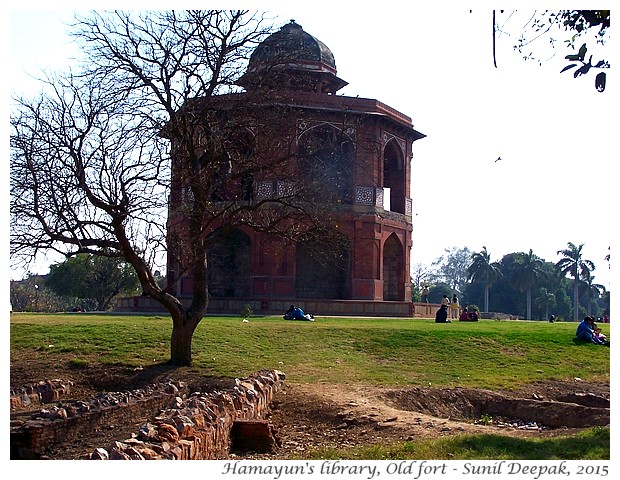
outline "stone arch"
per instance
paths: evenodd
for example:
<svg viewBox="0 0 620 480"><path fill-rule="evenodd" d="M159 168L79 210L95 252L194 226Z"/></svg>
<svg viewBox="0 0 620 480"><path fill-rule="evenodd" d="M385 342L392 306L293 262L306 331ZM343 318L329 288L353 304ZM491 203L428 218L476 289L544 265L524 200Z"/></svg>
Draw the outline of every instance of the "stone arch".
<svg viewBox="0 0 620 480"><path fill-rule="evenodd" d="M385 242L383 248L383 299L387 301L404 301L404 255L403 246L396 234L391 234Z"/></svg>
<svg viewBox="0 0 620 480"><path fill-rule="evenodd" d="M325 201L336 203L351 203L353 198L353 172L355 152L354 142L348 133L327 122L318 124L306 129L298 138L298 146L297 167L300 179L304 185L314 190Z"/></svg>
<svg viewBox="0 0 620 480"><path fill-rule="evenodd" d="M392 138L385 146L383 156L383 188L389 188L390 210L399 213L405 214L405 206L406 202L405 195L405 191L406 174L404 162L404 153L396 138Z"/></svg>
<svg viewBox="0 0 620 480"><path fill-rule="evenodd" d="M325 229L318 229L305 235L297 245L296 250L295 275L295 295L299 298L334 299L350 299L351 244L348 238L338 232Z"/></svg>
<svg viewBox="0 0 620 480"><path fill-rule="evenodd" d="M231 231L220 229L211 234L209 238L211 243L208 254L208 287L210 296L216 297L239 298L248 298L251 294L251 258L252 242L249 236L241 230L236 228Z"/></svg>

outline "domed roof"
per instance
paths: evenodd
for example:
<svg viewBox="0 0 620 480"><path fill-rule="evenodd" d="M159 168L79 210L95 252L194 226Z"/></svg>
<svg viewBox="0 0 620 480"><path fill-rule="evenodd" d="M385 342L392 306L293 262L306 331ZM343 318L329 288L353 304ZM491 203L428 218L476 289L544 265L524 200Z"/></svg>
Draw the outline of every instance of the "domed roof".
<svg viewBox="0 0 620 480"><path fill-rule="evenodd" d="M333 94L348 83L337 77L337 72L334 57L330 49L322 42L306 32L296 21L292 20L278 31L272 34L257 46L250 58L246 72L239 80L238 84L248 88L264 87Z"/></svg>
<svg viewBox="0 0 620 480"><path fill-rule="evenodd" d="M256 48L249 59L248 72L253 72L280 65L284 65L301 69L325 71L336 74L336 67L334 57L330 49L321 41L304 31L302 27L293 20L278 31L269 36L260 44Z"/></svg>

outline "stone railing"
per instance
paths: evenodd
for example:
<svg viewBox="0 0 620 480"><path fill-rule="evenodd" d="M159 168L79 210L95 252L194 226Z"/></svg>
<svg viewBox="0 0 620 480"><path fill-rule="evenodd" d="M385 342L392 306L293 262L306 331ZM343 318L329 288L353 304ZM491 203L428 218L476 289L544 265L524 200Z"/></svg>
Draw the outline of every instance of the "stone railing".
<svg viewBox="0 0 620 480"><path fill-rule="evenodd" d="M437 311L441 305L439 304L430 303L414 302L413 305L413 317L425 318L429 318L434 319Z"/></svg>

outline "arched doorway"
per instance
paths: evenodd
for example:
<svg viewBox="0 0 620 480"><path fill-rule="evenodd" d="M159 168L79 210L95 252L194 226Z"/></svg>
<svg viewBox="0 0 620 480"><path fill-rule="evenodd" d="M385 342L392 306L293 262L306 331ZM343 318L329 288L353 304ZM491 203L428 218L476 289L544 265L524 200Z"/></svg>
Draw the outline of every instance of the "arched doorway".
<svg viewBox="0 0 620 480"><path fill-rule="evenodd" d="M404 300L404 274L403 269L404 261L403 248L401 243L396 235L392 234L385 242L383 250L383 299L387 301L400 301Z"/></svg>
<svg viewBox="0 0 620 480"><path fill-rule="evenodd" d="M238 229L226 232L220 229L212 234L210 238L213 242L209 248L208 259L208 287L210 296L219 297L245 298L251 295L251 240L247 234Z"/></svg>

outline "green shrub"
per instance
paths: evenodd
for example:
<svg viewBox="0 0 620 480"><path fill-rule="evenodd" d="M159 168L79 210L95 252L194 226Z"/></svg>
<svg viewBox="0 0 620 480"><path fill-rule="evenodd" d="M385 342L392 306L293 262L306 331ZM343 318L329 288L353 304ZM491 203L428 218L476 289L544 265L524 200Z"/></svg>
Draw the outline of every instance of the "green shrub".
<svg viewBox="0 0 620 480"><path fill-rule="evenodd" d="M248 318L252 317L253 313L254 313L252 309L250 304L246 303L242 308L241 312L240 313L241 317L245 319Z"/></svg>

